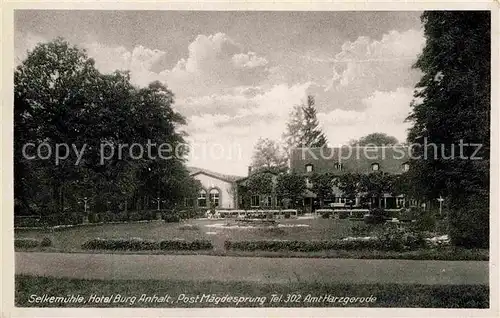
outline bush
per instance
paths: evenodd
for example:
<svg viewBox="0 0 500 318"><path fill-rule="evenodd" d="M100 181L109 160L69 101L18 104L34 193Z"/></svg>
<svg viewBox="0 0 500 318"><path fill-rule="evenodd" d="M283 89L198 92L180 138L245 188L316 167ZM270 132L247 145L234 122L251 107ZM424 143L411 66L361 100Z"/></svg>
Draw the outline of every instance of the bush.
<svg viewBox="0 0 500 318"><path fill-rule="evenodd" d="M386 213L384 209L376 208L370 210L368 214L364 216L364 220L366 224L380 224L385 222L386 220Z"/></svg>
<svg viewBox="0 0 500 318"><path fill-rule="evenodd" d="M44 247L48 247L52 245L52 241L49 238L45 237L43 239L39 240L40 239L26 238L22 238L16 239L14 240L14 244L15 248L29 248Z"/></svg>
<svg viewBox="0 0 500 318"><path fill-rule="evenodd" d="M165 240L160 242L160 249L165 250L202 250L213 249L213 247L212 243L208 240L196 240L189 242L181 240Z"/></svg>
<svg viewBox="0 0 500 318"><path fill-rule="evenodd" d="M352 216L350 216L350 218L355 219L364 219L365 212L363 211L352 211Z"/></svg>
<svg viewBox="0 0 500 318"><path fill-rule="evenodd" d="M14 226L17 227L41 227L45 225L42 218L40 217L36 217L32 216L34 217L15 217L14 220Z"/></svg>
<svg viewBox="0 0 500 318"><path fill-rule="evenodd" d="M172 223L180 222L181 219L179 214L171 212L164 212L166 213L162 213L162 219L165 221L163 222Z"/></svg>
<svg viewBox="0 0 500 318"><path fill-rule="evenodd" d="M44 237L41 241L40 243L40 247L47 247L52 246L52 242L48 237Z"/></svg>
<svg viewBox="0 0 500 318"><path fill-rule="evenodd" d="M436 227L436 219L435 215L432 211L428 210L427 211L423 211L419 214L416 217L416 221L414 225L415 229L419 231L435 231Z"/></svg>
<svg viewBox="0 0 500 318"><path fill-rule="evenodd" d="M374 249L378 248L378 241L374 239L368 240L353 240L343 239L345 240L321 241L297 241L275 240L251 241L225 241L224 245L226 249L242 250L247 251L255 251L259 250L268 251L281 251L283 250L297 252L312 252L326 250L351 250Z"/></svg>
<svg viewBox="0 0 500 318"><path fill-rule="evenodd" d="M451 241L453 245L469 248L477 247L480 248L489 248L489 200L488 195L483 196L477 195L471 195L469 196L465 196L459 200L450 204L449 217L449 228Z"/></svg>
<svg viewBox="0 0 500 318"><path fill-rule="evenodd" d="M339 212L339 219L347 219L349 217L349 213L344 211L343 212Z"/></svg>
<svg viewBox="0 0 500 318"><path fill-rule="evenodd" d="M425 240L424 235L420 232L416 232L409 230L405 228L401 228L396 226L388 226L383 229L377 236L379 240L381 249L385 250L398 251L411 250L419 248L425 247Z"/></svg>
<svg viewBox="0 0 500 318"><path fill-rule="evenodd" d="M358 236L366 236L370 234L373 229L372 226L361 224L363 225L358 225L354 226L351 228L353 235Z"/></svg>
<svg viewBox="0 0 500 318"><path fill-rule="evenodd" d="M166 240L160 241L144 240L139 238L123 239L104 239L96 238L85 242L81 245L83 249L101 250L127 250L131 251L152 250L195 250L212 249L213 247L211 242L207 240L197 240L190 242L179 240Z"/></svg>
<svg viewBox="0 0 500 318"><path fill-rule="evenodd" d="M156 242L148 240L144 240L139 238L125 239L103 239L97 238L86 241L82 244L82 248L85 249L100 250L98 249L107 250L135 250L133 251L142 250L152 250L159 249L159 244Z"/></svg>

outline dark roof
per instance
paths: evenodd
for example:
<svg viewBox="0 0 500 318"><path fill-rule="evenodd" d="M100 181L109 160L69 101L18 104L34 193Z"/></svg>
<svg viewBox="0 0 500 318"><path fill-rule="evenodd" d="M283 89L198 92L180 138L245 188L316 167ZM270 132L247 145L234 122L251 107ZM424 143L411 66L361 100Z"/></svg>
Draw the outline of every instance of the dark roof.
<svg viewBox="0 0 500 318"><path fill-rule="evenodd" d="M395 174L403 173L403 164L409 162L409 148L404 146L359 147L353 146L343 146L345 147L327 148L297 148L292 150L290 154L290 168L292 172L299 173L306 173L306 165L313 164L313 172L322 173L329 172L341 174L350 172L363 174L372 172L372 165L376 163L379 165L379 171ZM342 165L342 170L336 169L338 164Z"/></svg>
<svg viewBox="0 0 500 318"><path fill-rule="evenodd" d="M222 174L217 172L211 171L210 170L196 167L187 167L188 170L190 175L193 176L201 173L221 180L229 182L234 182L244 177L239 176Z"/></svg>

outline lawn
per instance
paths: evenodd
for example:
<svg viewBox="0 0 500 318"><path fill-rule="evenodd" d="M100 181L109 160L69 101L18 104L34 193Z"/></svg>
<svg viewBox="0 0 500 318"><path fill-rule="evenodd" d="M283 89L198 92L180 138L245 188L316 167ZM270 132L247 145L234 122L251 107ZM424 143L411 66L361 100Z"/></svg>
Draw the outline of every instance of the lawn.
<svg viewBox="0 0 500 318"><path fill-rule="evenodd" d="M62 279L28 276L16 276L15 285L15 304L19 307L393 307L454 308L489 308L489 287L482 285L452 285L448 286L432 285L368 284L357 285L349 284L308 283L272 284L237 282L199 282L140 280L116 281ZM31 295L44 296L54 296L81 295L86 303L72 304L43 302L38 304L29 302ZM110 296L113 301L119 294L123 302L97 303L91 300L91 295ZM216 301L227 295L240 299L247 297L254 298L254 302L247 300L237 305L233 302ZM156 294L158 298L167 295L171 296L169 300L150 302L140 301L142 294L152 298ZM212 302L208 298L195 300L196 295L215 295ZM271 302L272 294L283 295L281 301ZM328 301L312 301L324 295L329 295ZM350 302L354 297L358 297L358 301ZM367 300L361 303L360 298Z"/></svg>
<svg viewBox="0 0 500 318"><path fill-rule="evenodd" d="M346 220L320 219L284 219L279 221L279 227L273 228L220 227L228 223L235 224L233 220L189 220L182 223L169 223L161 222L118 224L108 224L89 226L83 226L56 231L29 230L15 231L15 238L40 238L47 237L51 239L55 249L65 251L75 251L81 249L81 244L87 240L94 238L138 238L155 240L170 239L183 239L187 240L202 239L207 239L212 241L217 250L222 248L224 240L244 240L275 239L298 240L326 240L345 237L352 235L352 226L363 222Z"/></svg>
<svg viewBox="0 0 500 318"><path fill-rule="evenodd" d="M157 241L168 239L183 239L187 241L192 241L196 239L206 239L211 241L214 246L214 250L196 251L134 251L129 253L139 254L205 254L225 256L302 257L333 258L396 259L470 260L479 260L488 261L490 252L486 249L443 248L437 249L421 249L412 251L400 252L363 250L359 251L328 250L315 252L301 252L279 251L278 252L225 250L223 241L230 240L234 241L245 240L297 240L301 241L338 239L349 236L356 236L351 228L363 225L362 221L326 219L319 219L286 219L278 220L280 226L272 228L224 226L227 224L234 225L234 220L189 220L179 223L152 222L146 223L112 224L104 224L69 228L56 231L34 230L15 231L15 238L31 238L40 239L46 237L50 238L52 242L52 247L30 249L52 252L90 252L81 248L82 243L92 238L136 238L149 239ZM91 251L95 253L128 253L127 251Z"/></svg>

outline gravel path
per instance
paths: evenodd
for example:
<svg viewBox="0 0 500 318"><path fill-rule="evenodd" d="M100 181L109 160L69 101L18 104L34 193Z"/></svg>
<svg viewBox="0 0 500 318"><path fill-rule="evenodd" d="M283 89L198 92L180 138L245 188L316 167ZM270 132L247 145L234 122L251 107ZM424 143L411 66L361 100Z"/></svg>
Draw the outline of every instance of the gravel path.
<svg viewBox="0 0 500 318"><path fill-rule="evenodd" d="M403 260L329 259L301 258L228 257L197 255L143 255L121 254L42 253L36 252L15 252L16 274L87 279L137 279L141 280L156 279L195 281L209 280L226 281L244 281L270 283L309 282L348 283L354 284L369 283L431 284L488 284L488 261L449 261Z"/></svg>

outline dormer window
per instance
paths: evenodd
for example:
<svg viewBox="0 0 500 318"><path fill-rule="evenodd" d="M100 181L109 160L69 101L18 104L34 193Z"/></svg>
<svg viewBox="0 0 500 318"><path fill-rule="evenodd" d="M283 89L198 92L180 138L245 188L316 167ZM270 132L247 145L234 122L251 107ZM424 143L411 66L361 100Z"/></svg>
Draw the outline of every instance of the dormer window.
<svg viewBox="0 0 500 318"><path fill-rule="evenodd" d="M409 170L410 166L409 163L404 163L402 166L404 172L410 171Z"/></svg>
<svg viewBox="0 0 500 318"><path fill-rule="evenodd" d="M312 164L308 164L305 166L306 172L311 173L309 172L313 172L314 168Z"/></svg>
<svg viewBox="0 0 500 318"><path fill-rule="evenodd" d="M372 171L379 171L380 167L378 163L373 163L371 166Z"/></svg>

